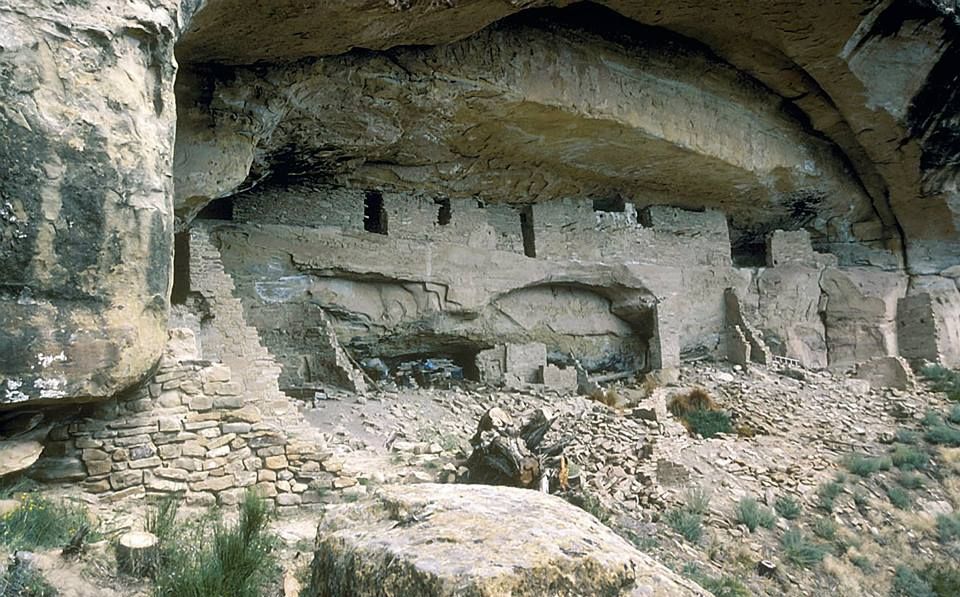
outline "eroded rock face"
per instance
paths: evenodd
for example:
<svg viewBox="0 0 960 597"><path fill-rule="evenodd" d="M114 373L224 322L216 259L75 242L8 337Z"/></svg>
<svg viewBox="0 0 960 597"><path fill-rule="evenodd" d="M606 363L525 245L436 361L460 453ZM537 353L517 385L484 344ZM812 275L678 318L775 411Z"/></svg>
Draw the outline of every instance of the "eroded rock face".
<svg viewBox="0 0 960 597"><path fill-rule="evenodd" d="M120 5L105 1L66 3L40 1L0 3L0 391L0 407L26 401L100 398L109 396L140 379L159 357L165 337L173 218L171 170L175 114L173 45L179 32L177 3L124 2Z"/></svg>
<svg viewBox="0 0 960 597"><path fill-rule="evenodd" d="M856 258L895 266L898 258L880 238L856 239L852 226L883 230L869 196L837 151L784 108L783 100L710 55L706 48L661 29L630 26L614 13L605 12L613 32L582 27L584 8L517 17L452 44L423 48L397 48L382 53L358 52L288 66L235 68L229 78L213 77L207 107L216 128L179 126L177 171L178 213L188 219L206 197L218 197L268 178L311 175L332 177L349 187L417 191L503 203L531 203L568 198L629 197L639 208L653 204L722 209L731 222L735 244L749 244L773 229L807 224L823 242L838 244L861 240Z"/></svg>
<svg viewBox="0 0 960 597"><path fill-rule="evenodd" d="M637 550L585 512L556 497L529 490L493 486L420 484L382 487L369 503L328 508L319 526L310 583L304 595L319 597L342 595L370 596L383 594L464 597L527 596L640 595L663 597L707 595L704 591Z"/></svg>

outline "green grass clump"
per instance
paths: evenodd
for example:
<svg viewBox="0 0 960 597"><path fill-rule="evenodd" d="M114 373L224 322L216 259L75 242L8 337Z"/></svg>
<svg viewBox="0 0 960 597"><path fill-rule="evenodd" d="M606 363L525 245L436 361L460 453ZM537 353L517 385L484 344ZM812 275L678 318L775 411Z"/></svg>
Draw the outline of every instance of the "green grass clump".
<svg viewBox="0 0 960 597"><path fill-rule="evenodd" d="M897 508L901 510L908 510L912 501L907 491L901 487L893 485L886 488L886 494L890 502Z"/></svg>
<svg viewBox="0 0 960 597"><path fill-rule="evenodd" d="M945 423L941 422L928 427L924 435L924 439L932 444L949 446L953 447L960 446L960 429Z"/></svg>
<svg viewBox="0 0 960 597"><path fill-rule="evenodd" d="M935 594L939 597L952 597L960 595L960 569L954 564L944 561L940 561L929 565L923 570L922 577L929 585Z"/></svg>
<svg viewBox="0 0 960 597"><path fill-rule="evenodd" d="M930 427L939 425L943 424L943 419L937 411L933 410L927 410L924 415L921 421L921 425L925 427Z"/></svg>
<svg viewBox="0 0 960 597"><path fill-rule="evenodd" d="M0 517L0 544L12 550L35 550L41 548L63 547L83 528L90 527L86 509L82 506L48 498L35 494L25 494L20 497L20 507ZM87 534L87 540L91 540L93 535Z"/></svg>
<svg viewBox="0 0 960 597"><path fill-rule="evenodd" d="M869 503L869 499L866 493L861 490L854 491L853 498L854 504L858 511L862 515L866 515L868 509Z"/></svg>
<svg viewBox="0 0 960 597"><path fill-rule="evenodd" d="M266 594L266 587L279 572L273 550L278 540L268 531L269 513L266 503L252 492L248 492L241 503L239 519L235 524L230 525L210 516L179 525L174 522L173 529L167 532L167 541L161 544L161 561L156 575L154 596L159 597L257 597ZM169 512L163 515L161 505L154 528L162 530L171 516ZM175 510L172 517L175 522Z"/></svg>
<svg viewBox="0 0 960 597"><path fill-rule="evenodd" d="M676 509L667 512L664 516L665 522L676 532L692 543L697 543L703 536L702 517L700 514L683 509Z"/></svg>
<svg viewBox="0 0 960 597"><path fill-rule="evenodd" d="M952 514L941 514L937 516L936 520L938 536L941 543L948 543L960 538L960 514L954 513Z"/></svg>
<svg viewBox="0 0 960 597"><path fill-rule="evenodd" d="M838 526L836 522L829 518L821 517L814 521L812 529L815 535L827 541L834 541L836 538Z"/></svg>
<svg viewBox="0 0 960 597"><path fill-rule="evenodd" d="M798 518L802 511L801 503L793 497L784 495L776 499L774 506L776 513L786 520L793 520Z"/></svg>
<svg viewBox="0 0 960 597"><path fill-rule="evenodd" d="M748 497L744 497L738 502L735 513L737 522L746 526L752 534L758 527L771 528L774 526L776 519L774 512L769 509L762 506L753 498Z"/></svg>
<svg viewBox="0 0 960 597"><path fill-rule="evenodd" d="M843 489L843 484L836 482L828 482L823 484L818 488L817 495L818 499L817 506L818 508L827 512L832 512L834 507L836 498L839 496Z"/></svg>
<svg viewBox="0 0 960 597"><path fill-rule="evenodd" d="M918 573L908 566L900 565L896 569L891 590L891 596L898 597L938 597L930 585Z"/></svg>
<svg viewBox="0 0 960 597"><path fill-rule="evenodd" d="M921 474L904 472L899 476L897 480L900 485L905 488L914 490L922 488L925 484L923 476Z"/></svg>
<svg viewBox="0 0 960 597"><path fill-rule="evenodd" d="M889 470L892 465L891 459L885 456L881 457L873 457L862 455L852 455L846 460L845 465L850 472L861 477L868 477L876 472Z"/></svg>
<svg viewBox="0 0 960 597"><path fill-rule="evenodd" d="M871 575L875 570L873 563L866 556L860 555L850 555L849 559L851 563L863 572Z"/></svg>
<svg viewBox="0 0 960 597"><path fill-rule="evenodd" d="M940 391L946 393L948 399L955 401L960 401L960 371L953 370L937 365L929 365L921 369L921 374L927 381L931 382L931 388L936 391Z"/></svg>
<svg viewBox="0 0 960 597"><path fill-rule="evenodd" d="M705 438L711 438L720 433L732 433L733 429L729 413L719 410L713 410L699 409L690 412L684 417L691 431Z"/></svg>
<svg viewBox="0 0 960 597"><path fill-rule="evenodd" d="M784 558L788 561L796 565L807 568L811 567L819 563L825 557L828 552L827 548L806 538L798 528L793 527L783 533L781 540Z"/></svg>
<svg viewBox="0 0 960 597"><path fill-rule="evenodd" d="M915 444L920 440L920 435L916 431L900 428L895 435L896 442L910 445Z"/></svg>
<svg viewBox="0 0 960 597"><path fill-rule="evenodd" d="M686 493L684 507L686 511L702 515L707 513L712 496L709 492L700 487L696 487L691 489Z"/></svg>
<svg viewBox="0 0 960 597"><path fill-rule="evenodd" d="M731 576L726 575L715 577L708 575L697 566L692 564L684 565L684 567L682 571L683 575L692 580L716 597L748 597L752 594L739 580Z"/></svg>
<svg viewBox="0 0 960 597"><path fill-rule="evenodd" d="M956 424L960 424L960 404L956 404L952 406L952 407L946 418L950 423Z"/></svg>
<svg viewBox="0 0 960 597"><path fill-rule="evenodd" d="M903 471L909 471L926 468L929 459L926 453L910 445L900 444L895 447L890 457L892 464L899 469Z"/></svg>

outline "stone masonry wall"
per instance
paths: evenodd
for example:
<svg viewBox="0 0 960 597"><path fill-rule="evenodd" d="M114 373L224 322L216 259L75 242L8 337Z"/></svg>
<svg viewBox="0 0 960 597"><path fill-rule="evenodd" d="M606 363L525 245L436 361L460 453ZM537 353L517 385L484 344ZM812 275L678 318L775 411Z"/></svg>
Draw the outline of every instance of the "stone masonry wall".
<svg viewBox="0 0 960 597"><path fill-rule="evenodd" d="M190 504L235 504L250 487L282 507L320 502L334 475L325 470L324 462L335 462L323 436L306 424L293 402L277 389L279 366L260 344L255 330L244 323L241 303L232 295L233 283L220 264L219 253L202 227L191 228L191 290L204 298L208 312L200 325L200 339L191 328L173 329L162 361L149 383L120 398L96 406L51 432L52 442L33 472L43 481L82 481L84 490L108 500L146 493L181 493Z"/></svg>

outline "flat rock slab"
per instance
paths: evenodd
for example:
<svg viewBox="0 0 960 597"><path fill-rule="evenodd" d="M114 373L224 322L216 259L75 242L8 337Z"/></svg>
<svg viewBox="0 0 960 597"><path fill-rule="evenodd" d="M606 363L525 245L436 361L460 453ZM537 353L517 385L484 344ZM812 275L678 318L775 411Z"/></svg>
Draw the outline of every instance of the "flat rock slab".
<svg viewBox="0 0 960 597"><path fill-rule="evenodd" d="M482 597L505 596L692 596L709 594L677 575L628 543L586 512L558 498L535 491L496 486L420 484L381 487L368 502L329 507L319 525L310 586L304 597L363 596Z"/></svg>
<svg viewBox="0 0 960 597"><path fill-rule="evenodd" d="M43 449L43 445L36 441L26 441L12 440L10 441L0 441L0 477L28 468L37 461Z"/></svg>

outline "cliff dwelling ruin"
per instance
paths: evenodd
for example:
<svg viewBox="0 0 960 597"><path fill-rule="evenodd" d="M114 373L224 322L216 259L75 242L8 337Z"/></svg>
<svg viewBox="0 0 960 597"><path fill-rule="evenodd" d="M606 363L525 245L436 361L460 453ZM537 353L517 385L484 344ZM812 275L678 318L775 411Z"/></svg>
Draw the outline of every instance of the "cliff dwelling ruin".
<svg viewBox="0 0 960 597"><path fill-rule="evenodd" d="M0 0L0 442L30 447L24 474L45 484L75 488L96 504L172 494L195 506L235 506L253 489L285 513L335 501L349 490L368 497L346 453L380 471L390 452L435 457L431 480L463 480L461 453L492 427L535 407L544 421L553 407L614 457L591 469L586 440L564 444L564 486L571 461L584 488L593 480L630 517L670 502L692 473L735 458L680 424L665 406L669 391L702 384L742 419L732 442L778 433L747 393L862 427L843 412L845 399L867 412L863 433L829 441L876 448L902 398L916 410L939 399L917 386L914 371L960 369L960 24L955 7L942 0L855 0L828 7L819 2L569 0L288 0L26 1L14 6ZM457 416L474 436L453 425L449 445L416 427ZM791 477L790 491L807 499L826 466ZM773 460L805 461L757 439ZM872 412L862 400L896 401Z"/></svg>

